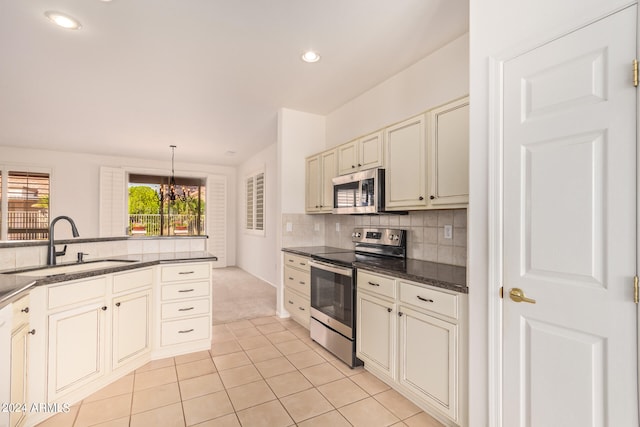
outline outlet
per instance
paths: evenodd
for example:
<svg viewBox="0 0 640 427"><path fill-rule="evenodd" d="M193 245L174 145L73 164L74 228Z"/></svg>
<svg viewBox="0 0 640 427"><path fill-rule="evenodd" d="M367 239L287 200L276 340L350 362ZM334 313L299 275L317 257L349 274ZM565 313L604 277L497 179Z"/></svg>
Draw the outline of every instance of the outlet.
<svg viewBox="0 0 640 427"><path fill-rule="evenodd" d="M292 224L291 222L287 222L286 225L286 230L287 232L291 232L293 227L292 228Z"/></svg>
<svg viewBox="0 0 640 427"><path fill-rule="evenodd" d="M335 227L337 233L338 232L340 231L340 223L335 223Z"/></svg>
<svg viewBox="0 0 640 427"><path fill-rule="evenodd" d="M452 225L444 225L444 238L447 239L452 239L452 234L453 232Z"/></svg>

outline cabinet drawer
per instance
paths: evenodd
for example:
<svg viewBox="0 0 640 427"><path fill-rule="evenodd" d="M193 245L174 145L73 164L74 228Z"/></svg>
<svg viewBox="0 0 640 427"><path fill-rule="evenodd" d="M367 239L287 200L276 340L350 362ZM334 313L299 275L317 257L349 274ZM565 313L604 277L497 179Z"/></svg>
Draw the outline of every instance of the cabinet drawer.
<svg viewBox="0 0 640 427"><path fill-rule="evenodd" d="M301 256L284 252L284 265L292 267L303 270L308 272L310 271L310 267L308 263L308 258Z"/></svg>
<svg viewBox="0 0 640 427"><path fill-rule="evenodd" d="M425 309L447 316L454 318L458 318L458 296L408 283L400 282L400 301L418 307Z"/></svg>
<svg viewBox="0 0 640 427"><path fill-rule="evenodd" d="M123 292L138 288L151 286L153 281L153 273L151 268L146 268L123 273L115 274L113 278L112 293L118 293Z"/></svg>
<svg viewBox="0 0 640 427"><path fill-rule="evenodd" d="M161 316L163 320L182 317L208 314L210 310L210 299L199 299L197 300L193 300L162 304L161 309Z"/></svg>
<svg viewBox="0 0 640 427"><path fill-rule="evenodd" d="M184 343L186 342L207 339L210 337L210 316L202 316L196 318L162 322L161 327L161 345L163 346Z"/></svg>
<svg viewBox="0 0 640 427"><path fill-rule="evenodd" d="M284 282L285 286L289 287L296 290L301 293L308 296L310 295L310 273L305 271L301 271L290 267L285 265L284 274Z"/></svg>
<svg viewBox="0 0 640 427"><path fill-rule="evenodd" d="M48 290L48 308L53 309L64 306L73 305L78 303L92 300L100 298L104 298L106 291L107 276L102 276L97 278L56 286L51 286Z"/></svg>
<svg viewBox="0 0 640 427"><path fill-rule="evenodd" d="M29 297L30 296L26 295L13 303L13 329L14 331L23 325L29 322Z"/></svg>
<svg viewBox="0 0 640 427"><path fill-rule="evenodd" d="M161 289L161 294L162 300L167 300L188 298L205 296L209 296L210 282L208 281L204 281L202 282L193 282L167 285L163 285Z"/></svg>
<svg viewBox="0 0 640 427"><path fill-rule="evenodd" d="M396 294L396 283L395 279L388 277L375 274L360 270L357 270L357 287L359 290L363 290L384 296L391 298L395 298Z"/></svg>
<svg viewBox="0 0 640 427"><path fill-rule="evenodd" d="M210 274L210 263L194 263L192 264L182 264L162 266L161 269L161 280L164 282L174 281L193 280L209 278Z"/></svg>
<svg viewBox="0 0 640 427"><path fill-rule="evenodd" d="M310 312L310 303L308 298L305 298L294 292L288 289L285 289L284 294L284 303L285 307L289 313L293 318L308 327L309 322Z"/></svg>

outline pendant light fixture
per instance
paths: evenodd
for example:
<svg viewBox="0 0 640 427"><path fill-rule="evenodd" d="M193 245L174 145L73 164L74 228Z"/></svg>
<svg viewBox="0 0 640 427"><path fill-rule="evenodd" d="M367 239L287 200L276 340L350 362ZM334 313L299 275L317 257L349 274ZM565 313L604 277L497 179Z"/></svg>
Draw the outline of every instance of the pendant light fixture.
<svg viewBox="0 0 640 427"><path fill-rule="evenodd" d="M169 182L168 186L164 185L161 185L159 191L159 197L161 201L175 201L179 199L185 202L189 196L189 190L183 186L180 192L182 194L178 194L178 189L176 184L174 164L175 154L176 145L169 145L172 151L171 160L171 174L169 178Z"/></svg>

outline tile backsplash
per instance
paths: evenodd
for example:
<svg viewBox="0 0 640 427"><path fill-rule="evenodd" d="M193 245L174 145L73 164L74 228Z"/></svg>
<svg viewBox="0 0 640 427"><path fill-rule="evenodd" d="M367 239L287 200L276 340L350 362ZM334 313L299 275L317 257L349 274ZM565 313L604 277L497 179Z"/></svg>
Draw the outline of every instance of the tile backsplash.
<svg viewBox="0 0 640 427"><path fill-rule="evenodd" d="M410 258L461 266L466 266L467 241L467 209L454 209L450 210L411 211L408 215L322 215L282 214L282 246L286 247L326 245L353 250L354 245L351 240L351 233L354 227L376 227L407 229L407 256ZM445 226L451 226L452 232L451 238L445 238Z"/></svg>

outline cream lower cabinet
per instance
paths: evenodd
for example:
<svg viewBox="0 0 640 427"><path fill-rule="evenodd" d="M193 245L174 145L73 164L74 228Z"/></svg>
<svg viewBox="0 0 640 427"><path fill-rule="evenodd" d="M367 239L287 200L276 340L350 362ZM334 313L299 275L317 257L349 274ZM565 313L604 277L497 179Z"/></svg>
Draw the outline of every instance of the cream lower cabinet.
<svg viewBox="0 0 640 427"><path fill-rule="evenodd" d="M284 283L283 302L284 307L290 314L291 318L307 328L309 328L310 318L310 267L308 264L308 258L299 255L283 252L283 266L284 264L283 279Z"/></svg>
<svg viewBox="0 0 640 427"><path fill-rule="evenodd" d="M357 330L356 341L357 355L365 364L365 368L447 425L463 426L467 424L464 400L466 381L466 370L462 349L466 348L460 327L466 312L463 308L466 300L465 295L358 269L357 274Z"/></svg>
<svg viewBox="0 0 640 427"><path fill-rule="evenodd" d="M11 339L11 350L10 397L9 404L14 406L10 412L10 420L9 424L11 427L22 426L26 420L28 409L28 392L27 371L29 356L29 336L33 333L30 331L29 316L29 297L26 296L13 303L13 323Z"/></svg>

